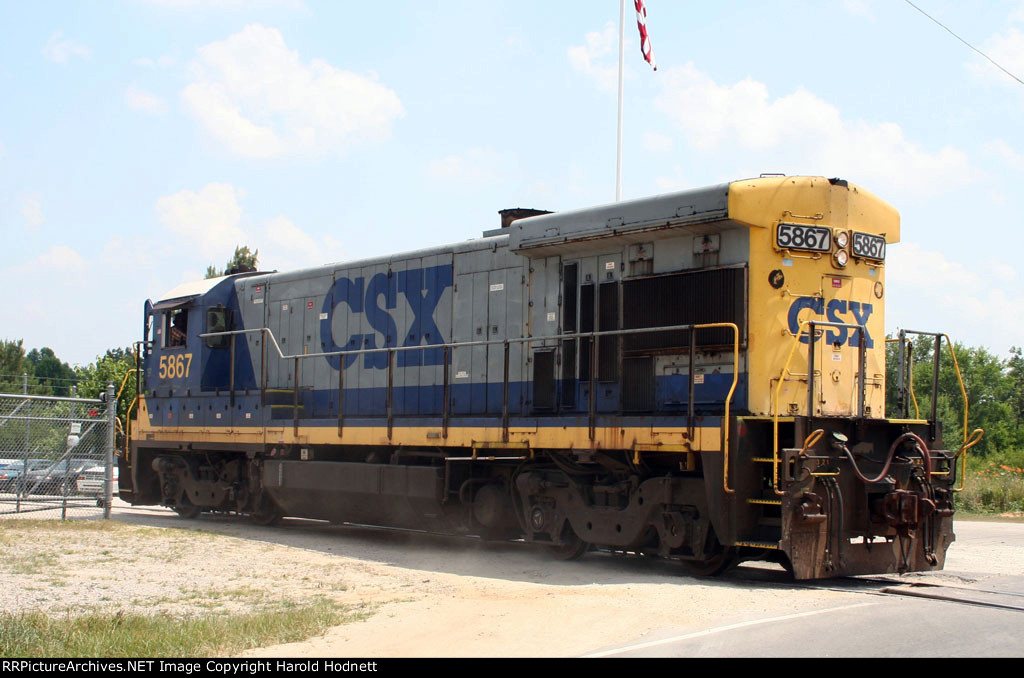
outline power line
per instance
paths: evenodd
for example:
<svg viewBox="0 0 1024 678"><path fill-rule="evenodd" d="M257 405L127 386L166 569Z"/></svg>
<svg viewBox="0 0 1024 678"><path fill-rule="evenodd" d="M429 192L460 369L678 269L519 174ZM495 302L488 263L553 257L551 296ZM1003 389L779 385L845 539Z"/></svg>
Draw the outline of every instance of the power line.
<svg viewBox="0 0 1024 678"><path fill-rule="evenodd" d="M933 17L909 0L903 0L916 10L941 27L956 38L965 45L983 57L1006 74L1024 86L1024 80L1015 75L999 64L986 54L969 43L939 21Z"/></svg>
<svg viewBox="0 0 1024 678"><path fill-rule="evenodd" d="M7 379L22 380L27 375L30 380L45 381L78 382L85 381L89 378L81 377L68 378L60 377L36 376L30 373L23 374L0 374L0 379Z"/></svg>

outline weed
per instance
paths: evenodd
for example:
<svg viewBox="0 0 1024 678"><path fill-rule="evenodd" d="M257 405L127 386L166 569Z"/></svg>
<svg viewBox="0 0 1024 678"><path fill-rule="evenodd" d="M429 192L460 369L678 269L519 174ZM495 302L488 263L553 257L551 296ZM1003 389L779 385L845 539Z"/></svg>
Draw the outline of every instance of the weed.
<svg viewBox="0 0 1024 678"><path fill-rule="evenodd" d="M166 614L146 615L118 613L112 614L91 614L54 618L38 612L0 615L0 657L147 657L226 656L251 648L276 643L296 642L319 634L333 626L366 618L367 612L355 612L326 600L317 600L306 605L282 604L273 609L244 615L222 615L182 618Z"/></svg>

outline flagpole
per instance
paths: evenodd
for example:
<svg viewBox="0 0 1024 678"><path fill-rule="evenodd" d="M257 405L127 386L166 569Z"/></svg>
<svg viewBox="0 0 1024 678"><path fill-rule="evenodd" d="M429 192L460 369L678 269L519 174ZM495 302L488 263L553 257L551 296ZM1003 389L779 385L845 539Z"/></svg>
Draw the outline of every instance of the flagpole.
<svg viewBox="0 0 1024 678"><path fill-rule="evenodd" d="M616 202L621 201L622 185L622 149L623 127L623 103L624 81L624 36L625 14L625 0L620 0L619 58L618 71L618 107L617 140L616 181L616 193L615 198Z"/></svg>

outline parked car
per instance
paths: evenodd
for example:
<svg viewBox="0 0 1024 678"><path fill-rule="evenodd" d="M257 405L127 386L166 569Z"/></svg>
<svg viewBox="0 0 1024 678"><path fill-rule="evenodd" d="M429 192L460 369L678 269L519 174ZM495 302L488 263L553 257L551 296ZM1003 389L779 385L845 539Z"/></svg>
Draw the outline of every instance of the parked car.
<svg viewBox="0 0 1024 678"><path fill-rule="evenodd" d="M105 498L104 483L107 468L102 464L89 466L82 471L77 480L77 491L79 495L96 497L97 506L103 507ZM112 469L111 496L117 496L118 466L115 462Z"/></svg>
<svg viewBox="0 0 1024 678"><path fill-rule="evenodd" d="M96 460L70 459L61 460L49 461L46 467L35 470L31 470L24 474L20 481L20 486L25 494L70 495L77 493L77 478L85 468L95 465Z"/></svg>
<svg viewBox="0 0 1024 678"><path fill-rule="evenodd" d="M8 460L0 464L0 493L8 493L15 492L18 488L18 479L24 475L25 472L26 460ZM27 461L28 470L31 471L46 469L52 462L44 460L32 459Z"/></svg>

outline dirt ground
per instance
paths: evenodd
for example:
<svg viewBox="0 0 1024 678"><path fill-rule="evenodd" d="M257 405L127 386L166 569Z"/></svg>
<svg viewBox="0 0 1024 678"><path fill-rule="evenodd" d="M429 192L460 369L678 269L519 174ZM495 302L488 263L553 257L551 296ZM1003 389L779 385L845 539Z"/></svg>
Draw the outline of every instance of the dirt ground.
<svg viewBox="0 0 1024 678"><path fill-rule="evenodd" d="M740 578L698 579L685 576L675 564L641 558L589 553L582 561L560 562L538 549L512 544L485 544L475 540L291 520L276 528L260 528L235 518L206 515L188 522L167 511L120 507L113 513L118 525L108 530L43 530L44 539L27 539L9 524L0 534L0 570L6 585L0 588L0 604L6 611L45 610L52 614L69 614L94 609L196 614L229 613L325 597L370 613L365 620L336 627L317 639L246 652L252 657L575 656L620 642L641 640L649 634L695 630L752 618L849 605L856 594L839 590L808 589L787 582L781 570L762 573L763 585ZM1024 569L1024 524L961 523L956 532L973 535L968 550L960 540L950 550L945 573L927 576L972 581L1001 574L1021 574Z"/></svg>

